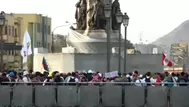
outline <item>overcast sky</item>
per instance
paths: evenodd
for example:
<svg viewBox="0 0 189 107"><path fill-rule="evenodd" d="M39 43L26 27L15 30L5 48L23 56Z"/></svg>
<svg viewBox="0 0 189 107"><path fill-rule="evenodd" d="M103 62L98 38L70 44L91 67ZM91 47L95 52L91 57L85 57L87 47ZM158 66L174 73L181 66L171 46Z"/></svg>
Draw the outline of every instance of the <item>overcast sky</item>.
<svg viewBox="0 0 189 107"><path fill-rule="evenodd" d="M145 41L151 42L160 37L168 33L184 21L189 19L189 0L120 0L120 1L122 12L127 12L130 17L130 21L128 29L128 39L135 43L139 42L140 36L140 32L142 36L142 40ZM74 16L75 8L75 3L79 0L0 0L1 2L0 10L5 12L8 13L34 13L43 14L48 16L52 18L52 29L56 27L57 26L65 24L65 21L75 22ZM57 33L67 33L67 31L68 27L63 27L54 31Z"/></svg>

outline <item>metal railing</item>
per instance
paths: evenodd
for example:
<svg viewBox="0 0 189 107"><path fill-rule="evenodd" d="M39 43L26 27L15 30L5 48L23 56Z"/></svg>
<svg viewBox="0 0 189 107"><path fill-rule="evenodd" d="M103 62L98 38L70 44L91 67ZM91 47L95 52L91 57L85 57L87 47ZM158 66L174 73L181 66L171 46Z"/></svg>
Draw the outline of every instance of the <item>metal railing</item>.
<svg viewBox="0 0 189 107"><path fill-rule="evenodd" d="M189 107L189 101L188 103L189 95L189 86L178 87L166 88L168 87L159 86L155 87L151 86L135 86L130 83L72 83L74 84L69 83L65 83L54 85L49 85L43 86L38 83L30 83L30 85L24 85L20 83L17 85L16 83L12 83L9 85L0 85L0 106L21 106L25 107L34 106L42 107L40 106L63 107L73 107L77 106L84 107L96 107L100 106L105 107L146 107L144 106L151 107Z"/></svg>

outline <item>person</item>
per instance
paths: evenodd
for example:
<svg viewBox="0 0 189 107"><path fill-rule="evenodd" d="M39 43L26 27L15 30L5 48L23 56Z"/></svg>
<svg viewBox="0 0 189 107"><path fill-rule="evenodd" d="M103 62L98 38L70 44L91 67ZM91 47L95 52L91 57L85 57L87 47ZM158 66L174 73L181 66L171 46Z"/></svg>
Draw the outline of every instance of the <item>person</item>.
<svg viewBox="0 0 189 107"><path fill-rule="evenodd" d="M135 83L136 86L145 86L145 82L143 78L143 77L142 73L141 76L140 74Z"/></svg>
<svg viewBox="0 0 189 107"><path fill-rule="evenodd" d="M43 86L48 85L53 85L54 80L53 79L52 74L49 74L43 82Z"/></svg>
<svg viewBox="0 0 189 107"><path fill-rule="evenodd" d="M179 86L187 86L188 84L187 85L188 79L189 78L185 77L185 73L183 72L181 72L180 75L179 80L178 78Z"/></svg>
<svg viewBox="0 0 189 107"><path fill-rule="evenodd" d="M54 78L54 83L55 81L56 85L62 85L63 83L62 84L63 80L60 75L61 74L57 73Z"/></svg>
<svg viewBox="0 0 189 107"><path fill-rule="evenodd" d="M23 83L23 80L22 73L18 73L17 75L16 82L19 83L19 82Z"/></svg>
<svg viewBox="0 0 189 107"><path fill-rule="evenodd" d="M156 73L155 78L155 82L154 86L161 86L161 80L162 82L161 78L161 74L160 73Z"/></svg>
<svg viewBox="0 0 189 107"><path fill-rule="evenodd" d="M129 82L128 78L125 76L128 74L124 73L123 73L120 81L123 82Z"/></svg>
<svg viewBox="0 0 189 107"><path fill-rule="evenodd" d="M138 76L138 71L136 69L132 74L132 82L135 82L137 80Z"/></svg>
<svg viewBox="0 0 189 107"><path fill-rule="evenodd" d="M175 78L172 77L175 75L170 75L172 74L168 75L166 73L166 76L163 81L164 85L163 83L163 86L168 86L166 87L170 88L174 86L175 83L176 85L176 81Z"/></svg>
<svg viewBox="0 0 189 107"><path fill-rule="evenodd" d="M9 81L11 86L15 85L16 80L15 79L16 75L14 74L16 73L11 71L8 76Z"/></svg>
<svg viewBox="0 0 189 107"><path fill-rule="evenodd" d="M69 76L66 78L66 82L68 82L70 86L71 85L75 85L77 84L75 83L80 81L75 77L76 76L75 73L76 72L72 72L71 76Z"/></svg>
<svg viewBox="0 0 189 107"><path fill-rule="evenodd" d="M31 80L29 76L29 72L28 71L24 71L23 74L23 82L26 83L31 83Z"/></svg>
<svg viewBox="0 0 189 107"><path fill-rule="evenodd" d="M122 76L120 72L118 73L118 77L115 78L114 82L121 82L122 78Z"/></svg>
<svg viewBox="0 0 189 107"><path fill-rule="evenodd" d="M151 72L147 72L145 77L144 80L146 84L146 86L151 86L152 85L151 82L153 81L151 77Z"/></svg>
<svg viewBox="0 0 189 107"><path fill-rule="evenodd" d="M6 77L6 73L4 72L0 72L0 84L3 85L8 85L7 81L8 83L9 81L10 80Z"/></svg>

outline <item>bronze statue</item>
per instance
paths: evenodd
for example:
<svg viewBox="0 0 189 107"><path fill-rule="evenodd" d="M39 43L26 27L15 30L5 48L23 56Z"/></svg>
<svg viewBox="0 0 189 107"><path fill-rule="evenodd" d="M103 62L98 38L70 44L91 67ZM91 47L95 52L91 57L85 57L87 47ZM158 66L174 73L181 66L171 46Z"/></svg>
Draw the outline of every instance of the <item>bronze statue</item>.
<svg viewBox="0 0 189 107"><path fill-rule="evenodd" d="M117 13L120 9L120 4L118 0L114 0L113 4L112 5L112 29L115 30L119 30L119 26L121 26L117 23L116 16Z"/></svg>
<svg viewBox="0 0 189 107"><path fill-rule="evenodd" d="M100 29L105 29L106 23L106 21L104 13L104 4L100 1L102 0L95 0L94 4L93 4L89 10L88 9L87 14L90 10L91 12L92 13L90 18L88 22L88 24L90 28L91 29L95 30Z"/></svg>
<svg viewBox="0 0 189 107"><path fill-rule="evenodd" d="M80 30L85 30L86 28L86 19L87 15L86 17L87 8L87 4L86 0L79 0L76 4L76 8L75 17L77 24L77 29Z"/></svg>

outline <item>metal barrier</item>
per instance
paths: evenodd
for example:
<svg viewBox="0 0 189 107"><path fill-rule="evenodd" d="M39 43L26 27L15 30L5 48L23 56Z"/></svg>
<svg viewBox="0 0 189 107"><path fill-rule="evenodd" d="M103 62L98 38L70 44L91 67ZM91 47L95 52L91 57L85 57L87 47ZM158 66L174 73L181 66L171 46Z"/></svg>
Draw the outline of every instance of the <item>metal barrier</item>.
<svg viewBox="0 0 189 107"><path fill-rule="evenodd" d="M189 87L173 87L170 91L170 103L171 107L189 107L189 99L188 101L189 97Z"/></svg>
<svg viewBox="0 0 189 107"><path fill-rule="evenodd" d="M78 93L77 88L79 87L75 86L58 86L57 89L57 97L58 95L57 100L58 106L73 106L78 105L78 101L77 103L78 97Z"/></svg>
<svg viewBox="0 0 189 107"><path fill-rule="evenodd" d="M79 85L75 86L64 85L60 86L33 86L19 85L11 87L12 86L0 86L0 106L19 106L28 107L32 106L45 107L56 107L54 106L63 107L72 107L76 106L83 107L96 107L100 106L105 107L145 107L143 106L150 107L189 107L189 87L175 87L171 88L163 87L151 87L129 86L121 85L107 84L109 85L92 86L94 85L84 86Z"/></svg>
<svg viewBox="0 0 189 107"><path fill-rule="evenodd" d="M124 98L125 102L125 107L143 107L145 104L145 87L141 87L131 86L128 87L127 85L125 88L125 100Z"/></svg>

